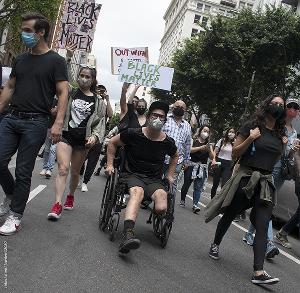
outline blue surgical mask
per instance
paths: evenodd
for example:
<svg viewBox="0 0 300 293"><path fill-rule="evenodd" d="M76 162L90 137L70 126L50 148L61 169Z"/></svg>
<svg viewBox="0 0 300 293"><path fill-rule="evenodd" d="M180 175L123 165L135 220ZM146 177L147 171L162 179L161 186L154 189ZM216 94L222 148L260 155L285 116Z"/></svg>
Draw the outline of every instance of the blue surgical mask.
<svg viewBox="0 0 300 293"><path fill-rule="evenodd" d="M32 48L36 46L39 40L39 39L35 33L22 32L21 34L21 38L27 48Z"/></svg>

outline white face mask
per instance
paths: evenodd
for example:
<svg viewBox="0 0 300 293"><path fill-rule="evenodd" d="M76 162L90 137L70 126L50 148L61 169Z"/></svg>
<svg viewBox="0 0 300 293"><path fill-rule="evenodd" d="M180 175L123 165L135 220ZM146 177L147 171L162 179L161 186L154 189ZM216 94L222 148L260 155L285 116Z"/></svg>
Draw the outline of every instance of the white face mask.
<svg viewBox="0 0 300 293"><path fill-rule="evenodd" d="M209 133L205 131L206 132L201 132L201 135L200 135L202 139L206 140L209 136Z"/></svg>
<svg viewBox="0 0 300 293"><path fill-rule="evenodd" d="M235 134L233 133L229 133L228 136L230 140L231 138L231 140L235 138Z"/></svg>
<svg viewBox="0 0 300 293"><path fill-rule="evenodd" d="M148 123L150 127L156 130L161 130L163 128L164 124L159 118L155 118L157 119L149 119L149 122Z"/></svg>

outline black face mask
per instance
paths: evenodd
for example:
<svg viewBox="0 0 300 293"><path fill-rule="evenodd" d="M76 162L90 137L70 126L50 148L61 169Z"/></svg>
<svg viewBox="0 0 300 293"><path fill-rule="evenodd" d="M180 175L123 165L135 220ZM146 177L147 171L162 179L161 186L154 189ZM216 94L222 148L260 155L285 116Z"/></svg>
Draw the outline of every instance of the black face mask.
<svg viewBox="0 0 300 293"><path fill-rule="evenodd" d="M179 107L177 107L173 109L173 114L178 117L182 117L184 114L184 109Z"/></svg>
<svg viewBox="0 0 300 293"><path fill-rule="evenodd" d="M141 115L145 114L146 110L146 108L137 108L136 110L139 115Z"/></svg>
<svg viewBox="0 0 300 293"><path fill-rule="evenodd" d="M285 108L272 104L271 104L267 106L266 111L269 114L275 119L276 119L280 118L283 114L285 110L283 109Z"/></svg>

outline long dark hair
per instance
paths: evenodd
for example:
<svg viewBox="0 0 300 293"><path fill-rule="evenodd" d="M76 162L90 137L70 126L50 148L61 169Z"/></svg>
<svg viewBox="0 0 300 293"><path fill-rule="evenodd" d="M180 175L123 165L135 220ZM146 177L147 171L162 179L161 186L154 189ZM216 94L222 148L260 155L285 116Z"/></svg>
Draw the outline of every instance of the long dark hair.
<svg viewBox="0 0 300 293"><path fill-rule="evenodd" d="M205 141L206 145L209 141L210 135L211 134L211 130L209 125L203 125L199 128L198 128L194 136L194 139L198 139L196 138L200 137L202 131L206 126L209 130L209 135L207 139Z"/></svg>
<svg viewBox="0 0 300 293"><path fill-rule="evenodd" d="M229 139L228 134L230 130L233 130L236 134L236 132L235 128L231 127L227 129L223 137L223 144L221 145L225 146L227 143L231 143L233 147L234 143L234 139L232 140Z"/></svg>
<svg viewBox="0 0 300 293"><path fill-rule="evenodd" d="M79 76L81 72L85 69L89 70L93 80L90 88L91 92L96 93L97 82L96 78L97 76L97 72L95 68L92 68L84 66L82 67L81 67L78 73L78 77Z"/></svg>
<svg viewBox="0 0 300 293"><path fill-rule="evenodd" d="M259 127L260 129L265 126L266 122L265 118L267 114L266 110L274 98L279 97L283 99L284 103L284 110L286 106L284 98L280 95L275 94L268 96L260 105L255 112L251 117L248 123L249 123L251 127ZM281 138L286 135L285 134L285 126L286 122L285 121L286 115L285 111L284 111L282 115L277 119L276 120L274 129L276 134L279 138Z"/></svg>

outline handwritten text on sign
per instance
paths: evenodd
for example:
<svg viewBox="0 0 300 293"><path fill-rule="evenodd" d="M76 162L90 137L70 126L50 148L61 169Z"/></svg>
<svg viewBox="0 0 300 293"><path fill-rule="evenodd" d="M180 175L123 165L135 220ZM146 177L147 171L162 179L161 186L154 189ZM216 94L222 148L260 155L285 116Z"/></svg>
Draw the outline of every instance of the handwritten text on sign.
<svg viewBox="0 0 300 293"><path fill-rule="evenodd" d="M174 72L173 68L164 67L159 65L153 65L141 62L136 62L128 60L125 60L121 68L120 67L119 81L142 85L148 87L156 88L170 91L171 89L172 81Z"/></svg>
<svg viewBox="0 0 300 293"><path fill-rule="evenodd" d="M65 0L63 7L63 14L59 26L59 31L57 39L57 47L61 48L65 48L67 44L77 44L77 49L82 51L91 52L94 35L96 28L97 21L101 8L101 4L97 4L94 0Z"/></svg>
<svg viewBox="0 0 300 293"><path fill-rule="evenodd" d="M117 75L118 75L120 71L120 67L121 67L124 60L126 59L134 61L143 62L148 63L149 57L148 52L148 48L146 47L126 48L116 47L112 47L111 50L111 62L112 74Z"/></svg>

